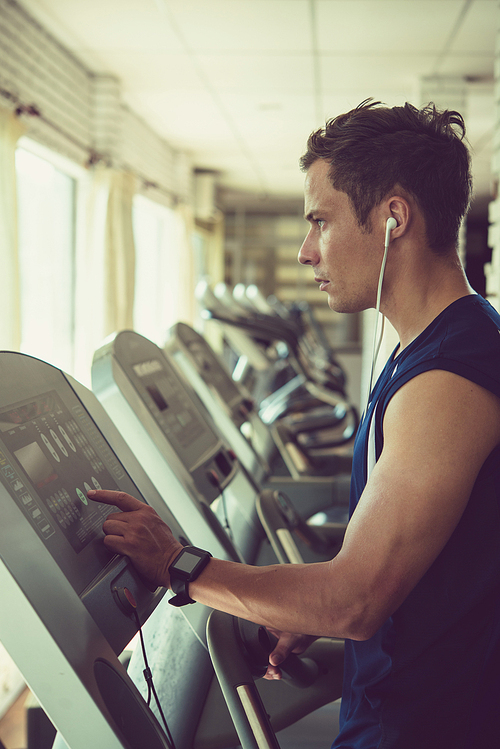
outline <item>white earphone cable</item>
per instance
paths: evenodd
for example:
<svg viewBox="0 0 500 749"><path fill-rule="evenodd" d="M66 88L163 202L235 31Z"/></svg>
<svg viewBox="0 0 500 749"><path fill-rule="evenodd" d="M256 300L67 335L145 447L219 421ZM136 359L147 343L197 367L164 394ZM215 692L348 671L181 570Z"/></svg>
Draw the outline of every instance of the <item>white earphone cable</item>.
<svg viewBox="0 0 500 749"><path fill-rule="evenodd" d="M377 344L377 336L379 324L381 296L390 239L391 230L397 226L397 221L393 218L389 218L386 223L386 227L384 247L384 253L378 283L376 303L376 317L373 340L372 351L371 367L367 399L367 407L372 389L374 372L376 363L380 349L384 331L385 318L382 314L382 325L379 339Z"/></svg>

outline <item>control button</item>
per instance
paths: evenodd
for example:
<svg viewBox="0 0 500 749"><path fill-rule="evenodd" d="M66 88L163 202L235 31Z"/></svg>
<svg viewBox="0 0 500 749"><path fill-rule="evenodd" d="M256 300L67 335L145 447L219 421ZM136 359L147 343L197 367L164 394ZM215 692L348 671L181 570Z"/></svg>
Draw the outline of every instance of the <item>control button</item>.
<svg viewBox="0 0 500 749"><path fill-rule="evenodd" d="M41 434L41 438L47 448L51 454L54 459L59 463L60 463L60 458L58 454L55 450L50 442L47 437L43 434Z"/></svg>
<svg viewBox="0 0 500 749"><path fill-rule="evenodd" d="M117 587L113 589L113 591L120 607L124 613L129 615L133 613L137 608L137 604L131 592L125 587L121 588Z"/></svg>
<svg viewBox="0 0 500 749"><path fill-rule="evenodd" d="M73 452L77 453L77 450L74 444L71 440L62 426L59 426L59 430L61 434Z"/></svg>
<svg viewBox="0 0 500 749"><path fill-rule="evenodd" d="M84 505L88 505L88 500L87 498L79 488L76 488L76 493L78 497Z"/></svg>
<svg viewBox="0 0 500 749"><path fill-rule="evenodd" d="M64 456L68 458L69 454L61 441L56 433L53 429L49 429L50 433L56 444L57 445Z"/></svg>

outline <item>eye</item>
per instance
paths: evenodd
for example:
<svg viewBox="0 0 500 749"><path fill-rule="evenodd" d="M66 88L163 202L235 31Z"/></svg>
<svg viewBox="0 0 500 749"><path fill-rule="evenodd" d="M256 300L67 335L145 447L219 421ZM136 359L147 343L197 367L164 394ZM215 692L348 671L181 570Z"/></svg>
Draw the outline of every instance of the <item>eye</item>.
<svg viewBox="0 0 500 749"><path fill-rule="evenodd" d="M325 220L321 219L316 219L316 223L317 225L320 229L323 228L324 224L326 223Z"/></svg>

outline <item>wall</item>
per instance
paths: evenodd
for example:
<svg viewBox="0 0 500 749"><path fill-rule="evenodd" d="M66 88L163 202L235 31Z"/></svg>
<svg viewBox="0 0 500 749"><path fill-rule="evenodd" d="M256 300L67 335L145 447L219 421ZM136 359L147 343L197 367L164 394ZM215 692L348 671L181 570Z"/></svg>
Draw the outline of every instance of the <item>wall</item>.
<svg viewBox="0 0 500 749"><path fill-rule="evenodd" d="M486 294L489 301L500 311L500 197L499 193L500 175L500 12L497 12L497 39L495 59L495 131L493 149L492 176L494 188L494 199L489 206L489 218L490 224L488 238L488 244L492 249L492 262L485 267L486 281Z"/></svg>
<svg viewBox="0 0 500 749"><path fill-rule="evenodd" d="M120 81L112 76L93 75L82 63L66 50L13 0L0 0L0 106L15 108L19 105L35 105L42 117L22 115L28 127L28 136L79 163L86 163L91 149L104 155L117 167L126 167L146 180L159 185L163 194L168 194L187 202L191 200L192 166L188 155L171 147L122 102Z"/></svg>
<svg viewBox="0 0 500 749"><path fill-rule="evenodd" d="M335 313L329 309L325 295L320 293L310 268L298 264L298 253L308 229L307 225L302 216L303 207L302 202L298 202L294 213L277 210L265 213L240 207L235 210L225 210L226 233L225 238L226 262L226 281L231 287L237 283L256 284L266 297L273 293L283 303L307 301L316 318L335 347L356 346L358 339L358 316Z"/></svg>

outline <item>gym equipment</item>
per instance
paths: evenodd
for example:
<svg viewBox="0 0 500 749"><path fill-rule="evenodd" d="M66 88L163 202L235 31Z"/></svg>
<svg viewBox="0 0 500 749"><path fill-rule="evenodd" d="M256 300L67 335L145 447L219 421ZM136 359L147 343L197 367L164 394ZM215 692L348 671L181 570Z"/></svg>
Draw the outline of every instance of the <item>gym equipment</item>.
<svg viewBox="0 0 500 749"><path fill-rule="evenodd" d="M115 508L88 500L86 491L95 487L125 491L152 505L184 544L189 540L93 394L69 376L46 363L23 354L1 352L0 357L0 491L2 522L0 526L0 587L3 593L0 614L0 638L59 733L56 744L74 749L156 749L170 747L166 734L117 657L155 609L163 608L163 621L178 657L183 658L197 677L186 686L185 673L171 669L169 688L175 695L174 710L166 708L166 719L178 749L189 748L213 674L209 659L186 619L170 616L164 589L150 591L126 557L111 554L103 544L102 522ZM197 604L192 615L199 629L204 627L207 611Z"/></svg>

